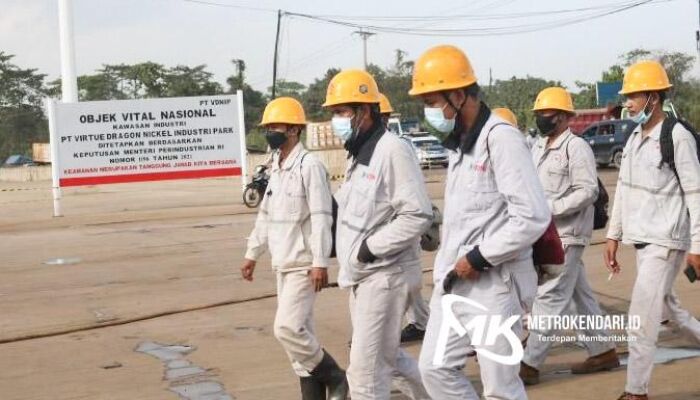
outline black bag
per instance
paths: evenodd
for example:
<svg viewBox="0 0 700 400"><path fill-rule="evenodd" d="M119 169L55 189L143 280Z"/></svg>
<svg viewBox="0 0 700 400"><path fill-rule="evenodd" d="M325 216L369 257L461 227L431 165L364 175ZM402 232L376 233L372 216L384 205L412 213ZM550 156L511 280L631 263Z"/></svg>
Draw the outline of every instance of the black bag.
<svg viewBox="0 0 700 400"><path fill-rule="evenodd" d="M609 195L607 191L602 183L599 178L597 179L599 192L596 200L594 203L594 230L603 229L606 225L609 219L608 212L609 199Z"/></svg>
<svg viewBox="0 0 700 400"><path fill-rule="evenodd" d="M673 116L669 116L663 120L660 137L660 148L662 159L661 164L666 163L674 173L680 184L680 180L675 163L675 155L672 135L672 131L676 124L679 123L692 134L695 140L698 160L700 160L700 136L694 127L686 121L682 119L677 119Z"/></svg>
<svg viewBox="0 0 700 400"><path fill-rule="evenodd" d="M335 197L331 196L332 202L332 224L331 228L332 240L332 247L331 252L329 258L336 258L336 232L337 228L338 210L338 205L335 199Z"/></svg>

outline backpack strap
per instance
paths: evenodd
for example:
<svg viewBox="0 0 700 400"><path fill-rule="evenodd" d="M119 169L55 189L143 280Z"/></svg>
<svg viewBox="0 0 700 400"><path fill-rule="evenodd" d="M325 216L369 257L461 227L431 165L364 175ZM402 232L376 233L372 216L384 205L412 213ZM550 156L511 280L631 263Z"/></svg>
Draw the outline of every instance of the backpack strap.
<svg viewBox="0 0 700 400"><path fill-rule="evenodd" d="M490 133L498 126L501 125L510 126L510 124L503 122L502 122L494 124L487 133L485 140L486 147L488 159L491 160L490 153L489 141L488 141Z"/></svg>
<svg viewBox="0 0 700 400"><path fill-rule="evenodd" d="M303 171L302 172L303 162L305 158L309 153L309 151L305 151L301 158L300 162L299 163L299 168L300 178L302 183L302 187L306 195L306 188L304 184Z"/></svg>
<svg viewBox="0 0 700 400"><path fill-rule="evenodd" d="M675 155L672 131L678 121L674 116L667 116L662 123L660 138L661 161L659 165L659 169L665 162L673 172L679 184L682 193L684 191L680 185L680 178L675 163Z"/></svg>

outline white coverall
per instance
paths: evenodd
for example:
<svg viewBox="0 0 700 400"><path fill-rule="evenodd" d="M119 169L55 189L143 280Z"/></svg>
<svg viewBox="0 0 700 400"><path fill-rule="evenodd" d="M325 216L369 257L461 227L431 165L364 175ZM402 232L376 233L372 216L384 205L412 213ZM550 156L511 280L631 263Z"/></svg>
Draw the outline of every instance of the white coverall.
<svg viewBox="0 0 700 400"><path fill-rule="evenodd" d="M332 224L331 191L327 171L322 163L299 143L290 153L280 168L278 152L274 154L269 184L260 206L254 229L249 237L245 258L257 261L267 248L270 252L273 269L276 273L278 305L274 323L274 334L287 353L296 374L305 378L323 359L323 351L314 333L313 318L313 308L316 295L309 276L310 267L328 268L332 243L331 228Z"/></svg>
<svg viewBox="0 0 700 400"><path fill-rule="evenodd" d="M586 278L585 269L581 259L585 246L590 243L593 228L594 210L593 204L598 196L597 176L595 159L591 147L583 140L568 130L563 133L547 148L548 138L542 136L532 149L534 161L554 218L555 224L565 250L565 263L560 274L547 281L539 287L532 314L552 316L564 315L571 304L579 315L603 315ZM537 369L543 364L549 350L554 342L550 340L540 340L555 333L546 327L531 331L525 351L524 362L528 365ZM610 335L607 331L589 329L580 333L591 339L583 342L590 356L595 356L615 348L614 343L608 339Z"/></svg>
<svg viewBox="0 0 700 400"><path fill-rule="evenodd" d="M340 266L339 285L350 290L350 309L353 327L352 346L347 374L352 400L375 399L386 400L390 398L392 378L400 389L414 399L429 399L421 382L417 363L399 347L402 318L407 309L409 293L421 284L421 274L419 237L431 224L432 210L421 171L410 148L400 138L376 129L356 156L350 159L345 181L335 195L338 205L336 240L337 258ZM376 259L370 262L362 262L357 258L363 243Z"/></svg>
<svg viewBox="0 0 700 400"><path fill-rule="evenodd" d="M463 338L451 331L447 341L444 364L435 364L434 359L443 318L441 300L444 294L443 280L460 258L467 256L472 266L486 268L477 280L457 280L451 293L468 298L486 307L486 311L459 304L453 307L454 313L464 327L475 317L485 315L500 316L503 320L523 313L523 303L535 296L537 278L532 261L532 245L545 231L552 218L523 134L492 113L483 105L471 134L480 132L474 148L464 154L461 146L450 152L445 195L445 204L442 243L435 260L434 277L435 287L430 305L430 318L420 357L420 367L426 389L434 399L447 400L480 399L463 372L472 343L469 331ZM528 398L519 375L519 365L502 364L484 356L478 356L485 399L520 400ZM485 350L504 356L511 355L514 350L503 335L499 335L493 344L474 342L476 351ZM515 335L521 334L521 323L519 318L513 327Z"/></svg>
<svg viewBox="0 0 700 400"><path fill-rule="evenodd" d="M422 284L409 293L409 304L406 316L408 323L414 325L421 330L425 330L426 328L429 317L429 310L428 305L422 295L421 290Z"/></svg>
<svg viewBox="0 0 700 400"><path fill-rule="evenodd" d="M700 164L697 159L696 144L690 132L677 123L672 132L676 164L681 184L667 164L661 165L660 138L662 122L658 122L647 137L642 137L641 126L636 127L624 149L609 229L607 237L637 247L637 273L628 315L641 317L641 329L627 331L630 336L626 391L633 394L648 394L653 362L661 320L668 319L675 321L682 332L696 344L700 343L700 322L682 308L673 290L673 282L684 263L686 250L700 255Z"/></svg>

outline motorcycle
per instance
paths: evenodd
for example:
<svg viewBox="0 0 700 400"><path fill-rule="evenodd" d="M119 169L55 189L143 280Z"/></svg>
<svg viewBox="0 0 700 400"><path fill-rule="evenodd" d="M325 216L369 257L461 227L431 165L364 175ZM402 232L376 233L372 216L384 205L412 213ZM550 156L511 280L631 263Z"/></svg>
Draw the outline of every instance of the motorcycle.
<svg viewBox="0 0 700 400"><path fill-rule="evenodd" d="M257 165L255 168L252 180L246 187L243 193L243 200L246 206L250 208L256 208L260 203L266 191L269 180L269 176L267 172L268 166L266 165Z"/></svg>

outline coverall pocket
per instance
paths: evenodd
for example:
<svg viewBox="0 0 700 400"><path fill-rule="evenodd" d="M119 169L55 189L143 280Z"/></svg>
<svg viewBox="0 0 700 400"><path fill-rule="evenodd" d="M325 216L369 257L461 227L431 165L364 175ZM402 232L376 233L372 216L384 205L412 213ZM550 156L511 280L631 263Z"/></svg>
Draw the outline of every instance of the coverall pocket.
<svg viewBox="0 0 700 400"><path fill-rule="evenodd" d="M300 215L306 200L305 191L301 179L299 175L294 174L289 177L289 179L286 183L285 194L287 198L285 203L287 204L286 211L291 215L296 216Z"/></svg>
<svg viewBox="0 0 700 400"><path fill-rule="evenodd" d="M666 186L671 179L675 179L670 170L665 165L661 165L661 155L660 150L657 149L653 154L644 154L642 158L642 163L646 177L646 182L648 187L653 190L660 190Z"/></svg>
<svg viewBox="0 0 700 400"><path fill-rule="evenodd" d="M360 184L353 185L348 202L348 208L353 215L359 217L364 217L364 219L368 219L372 215L375 196L375 189L373 185L362 183Z"/></svg>
<svg viewBox="0 0 700 400"><path fill-rule="evenodd" d="M568 167L556 166L552 166L547 169L547 178L544 185L545 190L549 192L554 193L564 192L568 188L569 172Z"/></svg>
<svg viewBox="0 0 700 400"><path fill-rule="evenodd" d="M487 173L477 173L469 187L468 198L463 198L458 201L462 206L462 211L467 214L482 212L490 208L496 203L499 198L499 194L494 180L491 174Z"/></svg>

